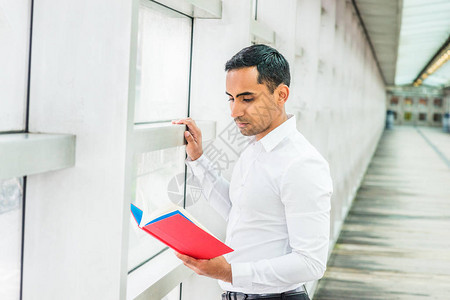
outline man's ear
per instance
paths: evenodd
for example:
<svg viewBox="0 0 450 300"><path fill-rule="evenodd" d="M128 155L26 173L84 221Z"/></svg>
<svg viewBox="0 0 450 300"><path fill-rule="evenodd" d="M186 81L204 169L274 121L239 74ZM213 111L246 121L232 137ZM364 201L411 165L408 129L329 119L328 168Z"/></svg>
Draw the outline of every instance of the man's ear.
<svg viewBox="0 0 450 300"><path fill-rule="evenodd" d="M275 92L278 94L278 100L279 104L284 104L287 100L289 96L289 88L288 86L284 84L280 84L277 88Z"/></svg>

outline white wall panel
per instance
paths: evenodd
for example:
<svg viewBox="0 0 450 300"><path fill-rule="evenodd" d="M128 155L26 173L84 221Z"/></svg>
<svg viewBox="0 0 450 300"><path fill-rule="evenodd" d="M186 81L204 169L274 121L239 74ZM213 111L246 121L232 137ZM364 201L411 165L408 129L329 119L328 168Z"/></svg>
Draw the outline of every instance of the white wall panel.
<svg viewBox="0 0 450 300"><path fill-rule="evenodd" d="M24 299L118 299L120 295L122 236L123 227L124 189L124 176L127 127L131 9L133 1L113 0L94 1L45 0L35 1L30 103L30 131L43 132L71 133L77 135L76 166L59 172L28 176L25 233L24 281L23 294Z"/></svg>
<svg viewBox="0 0 450 300"><path fill-rule="evenodd" d="M4 0L0 0L0 83L0 132L5 131L21 131L25 129L25 121L26 103L28 80L28 64L29 50L31 7L31 0L18 0L12 1Z"/></svg>

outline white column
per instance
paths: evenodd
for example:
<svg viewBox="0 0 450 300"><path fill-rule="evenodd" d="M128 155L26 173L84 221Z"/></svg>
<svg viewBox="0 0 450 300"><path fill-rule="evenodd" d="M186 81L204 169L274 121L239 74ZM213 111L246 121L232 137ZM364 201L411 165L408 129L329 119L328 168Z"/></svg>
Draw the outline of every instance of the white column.
<svg viewBox="0 0 450 300"><path fill-rule="evenodd" d="M124 227L123 219L124 205L126 145L128 113L128 81L130 52L131 10L133 1L111 0L88 1L44 0L35 2L31 78L30 132L69 133L77 135L76 165L69 169L28 177L26 206L24 272L23 299L119 299L124 293L121 287L123 249L122 234Z"/></svg>

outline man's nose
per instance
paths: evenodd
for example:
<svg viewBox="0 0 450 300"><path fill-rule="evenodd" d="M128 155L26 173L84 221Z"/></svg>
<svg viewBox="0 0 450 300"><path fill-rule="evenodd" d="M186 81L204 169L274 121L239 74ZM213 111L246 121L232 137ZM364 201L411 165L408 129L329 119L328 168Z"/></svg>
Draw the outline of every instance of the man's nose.
<svg viewBox="0 0 450 300"><path fill-rule="evenodd" d="M244 109L243 105L240 104L238 100L237 102L236 100L232 102L230 107L231 111L231 117L233 118L240 117L244 115Z"/></svg>

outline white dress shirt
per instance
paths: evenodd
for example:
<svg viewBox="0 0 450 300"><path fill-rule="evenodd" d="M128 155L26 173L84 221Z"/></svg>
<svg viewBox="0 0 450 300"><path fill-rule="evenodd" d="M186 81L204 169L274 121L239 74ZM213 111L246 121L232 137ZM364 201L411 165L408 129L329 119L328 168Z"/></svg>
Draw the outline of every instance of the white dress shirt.
<svg viewBox="0 0 450 300"><path fill-rule="evenodd" d="M226 242L234 251L224 256L232 267L232 283L218 281L223 290L255 294L268 293L279 293L296 288L306 282L321 278L325 272L328 253L330 222L330 198L333 190L328 163L296 128L295 116L289 115L287 120L258 141L254 137L251 143L242 153L234 168L230 183L219 175L205 155L194 161L187 159L186 163L191 169L195 177L202 185L202 192L211 205L228 221L227 228Z"/></svg>

